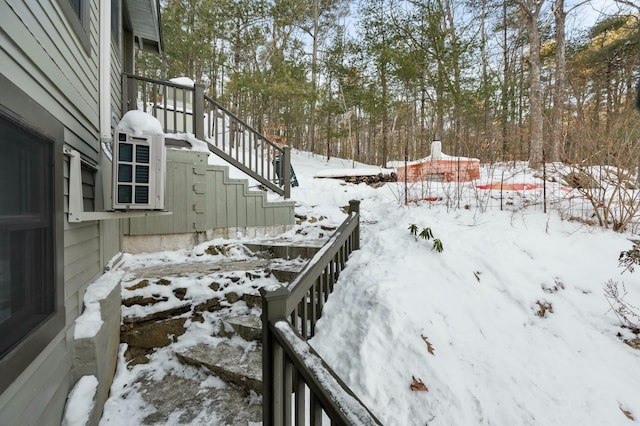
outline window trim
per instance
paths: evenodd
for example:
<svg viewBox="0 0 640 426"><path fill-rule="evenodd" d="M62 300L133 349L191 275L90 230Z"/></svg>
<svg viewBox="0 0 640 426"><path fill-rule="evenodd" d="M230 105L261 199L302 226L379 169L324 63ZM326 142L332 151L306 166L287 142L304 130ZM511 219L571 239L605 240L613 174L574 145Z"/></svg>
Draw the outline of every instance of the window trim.
<svg viewBox="0 0 640 426"><path fill-rule="evenodd" d="M0 360L0 369L3 373L0 377L0 394L8 388L56 337L65 327L64 284L64 218L63 195L63 156L62 152L64 137L64 126L52 115L4 76L0 74L0 85L3 89L0 93L0 114L4 118L53 143L54 176L53 213L53 281L55 288L53 293L55 306L54 312L37 326Z"/></svg>
<svg viewBox="0 0 640 426"><path fill-rule="evenodd" d="M122 34L122 8L123 6L121 0L111 0L111 24L110 22L111 29L112 45L115 46L117 51L120 52L121 48Z"/></svg>
<svg viewBox="0 0 640 426"><path fill-rule="evenodd" d="M91 54L90 35L90 0L81 0L81 16L78 16L71 5L70 0L57 0L58 3L69 24L77 36L80 43L87 54Z"/></svg>

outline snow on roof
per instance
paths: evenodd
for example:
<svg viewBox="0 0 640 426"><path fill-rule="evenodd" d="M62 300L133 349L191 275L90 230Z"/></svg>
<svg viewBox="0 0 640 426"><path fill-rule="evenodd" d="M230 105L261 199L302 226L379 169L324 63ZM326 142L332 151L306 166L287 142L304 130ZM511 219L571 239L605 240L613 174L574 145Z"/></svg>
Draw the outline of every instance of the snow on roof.
<svg viewBox="0 0 640 426"><path fill-rule="evenodd" d="M164 134L163 128L160 122L154 117L142 111L137 110L133 110L127 112L122 118L118 125L121 128L132 131L136 136L145 135L155 135Z"/></svg>
<svg viewBox="0 0 640 426"><path fill-rule="evenodd" d="M314 174L314 178L333 178L340 177L363 176L374 176L379 174L388 175L392 173L393 171L389 169L384 169L379 167L377 168L355 168L333 169L326 170L320 171Z"/></svg>
<svg viewBox="0 0 640 426"><path fill-rule="evenodd" d="M431 155L417 160L404 162L405 161L389 161L386 163L388 168L398 169L397 168L405 167L405 163L408 166L425 163L426 162L432 161L432 156ZM450 156L440 152L439 158L435 160L455 162L456 161L470 161L479 162L478 158Z"/></svg>

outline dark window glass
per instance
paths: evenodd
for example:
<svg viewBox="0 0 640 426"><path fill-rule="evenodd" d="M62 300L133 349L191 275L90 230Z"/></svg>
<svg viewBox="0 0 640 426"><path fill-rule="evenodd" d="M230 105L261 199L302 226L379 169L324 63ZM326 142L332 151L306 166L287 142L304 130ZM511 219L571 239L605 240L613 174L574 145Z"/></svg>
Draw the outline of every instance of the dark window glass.
<svg viewBox="0 0 640 426"><path fill-rule="evenodd" d="M119 164L118 167L118 181L121 182L132 182L132 177L133 173L132 172L132 165L124 164Z"/></svg>
<svg viewBox="0 0 640 426"><path fill-rule="evenodd" d="M120 143L119 152L119 161L123 161L132 162L133 160L133 146L132 144L124 143Z"/></svg>
<svg viewBox="0 0 640 426"><path fill-rule="evenodd" d="M118 44L120 39L120 0L111 0L111 31L113 39L117 42L115 43Z"/></svg>
<svg viewBox="0 0 640 426"><path fill-rule="evenodd" d="M0 180L3 184L0 188L0 359L33 330L55 312L54 243L54 206L53 202L54 184L54 170L53 143L22 128L0 116Z"/></svg>
<svg viewBox="0 0 640 426"><path fill-rule="evenodd" d="M118 185L118 203L132 203L132 187L129 185Z"/></svg>
<svg viewBox="0 0 640 426"><path fill-rule="evenodd" d="M81 20L82 22L83 14L83 1L81 0L69 0L71 5L72 9L75 13Z"/></svg>

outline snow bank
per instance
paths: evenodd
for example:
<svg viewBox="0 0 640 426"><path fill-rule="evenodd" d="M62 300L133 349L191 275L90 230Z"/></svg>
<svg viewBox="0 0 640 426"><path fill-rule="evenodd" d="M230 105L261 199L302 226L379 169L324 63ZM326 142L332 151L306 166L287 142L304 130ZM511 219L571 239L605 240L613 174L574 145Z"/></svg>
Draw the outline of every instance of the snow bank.
<svg viewBox="0 0 640 426"><path fill-rule="evenodd" d="M123 275L123 271L110 271L101 276L94 282L87 287L84 297L84 304L85 308L83 314L75 319L74 339L93 338L99 331L103 323L100 308L100 301L106 298L111 292L116 285L118 285Z"/></svg>
<svg viewBox="0 0 640 426"><path fill-rule="evenodd" d="M88 423L90 415L95 404L94 400L98 384L98 379L92 375L88 375L80 378L70 393L66 404L64 417L61 424L63 426L84 426Z"/></svg>

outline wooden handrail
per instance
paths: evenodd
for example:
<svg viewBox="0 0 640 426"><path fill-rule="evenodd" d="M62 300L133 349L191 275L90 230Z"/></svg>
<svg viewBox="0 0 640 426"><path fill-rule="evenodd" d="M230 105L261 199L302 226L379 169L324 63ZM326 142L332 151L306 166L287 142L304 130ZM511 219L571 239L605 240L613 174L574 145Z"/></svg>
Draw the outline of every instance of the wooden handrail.
<svg viewBox="0 0 640 426"><path fill-rule="evenodd" d="M204 94L204 85L197 83L192 86L186 86L173 82L157 80L145 77L122 73L122 107L124 112L135 109L140 109L156 117L161 123L165 133L191 133L198 139L208 143L210 151L253 178L265 187L290 199L291 178L290 173L290 148L280 147L270 141L251 126L214 100Z"/></svg>
<svg viewBox="0 0 640 426"><path fill-rule="evenodd" d="M321 359L306 342L315 334L315 325L322 313L323 308L351 252L359 248L359 201L350 201L349 216L303 269L287 288L280 285L262 288L263 358L263 425L291 425L291 415L296 419L296 424L308 414L312 425L321 425L323 412L332 419L332 424L350 425L355 412L360 420L357 424L381 424L370 411L323 361L319 368L310 368L305 361L310 356ZM307 408L305 396L308 390L311 403ZM295 394L295 405L291 406L291 393Z"/></svg>

